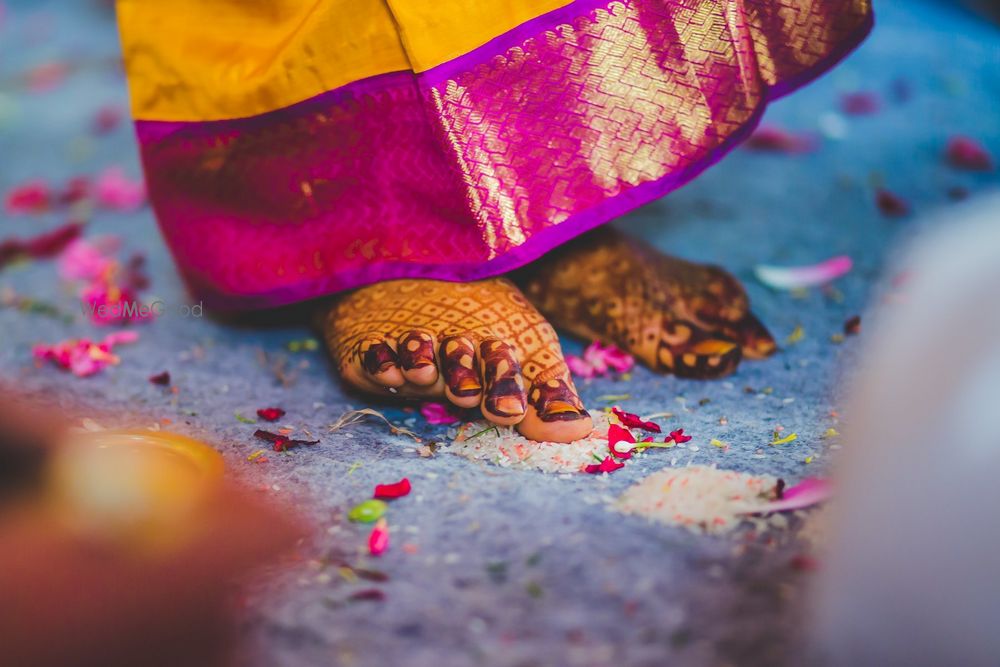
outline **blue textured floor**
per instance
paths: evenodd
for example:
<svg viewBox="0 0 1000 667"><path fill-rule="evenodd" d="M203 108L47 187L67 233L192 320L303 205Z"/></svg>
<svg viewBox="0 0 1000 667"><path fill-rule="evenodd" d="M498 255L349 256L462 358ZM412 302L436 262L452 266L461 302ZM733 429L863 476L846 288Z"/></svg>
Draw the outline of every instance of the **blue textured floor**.
<svg viewBox="0 0 1000 667"><path fill-rule="evenodd" d="M95 333L79 316L73 323L0 309L0 374L29 392L45 394L111 425L142 424L169 417L179 429L219 445L231 467L276 495L300 498L299 507L321 527L301 553L316 562L335 550L355 555L365 535L339 519L344 509L369 494L373 484L410 476L415 494L391 508L395 547L375 564L390 581L353 584L315 563L282 569L280 586L255 594L246 632L260 665L494 665L778 664L792 660L803 628L798 606L808 577L788 566L798 548L788 535L773 546L755 542L739 554L734 540L701 537L609 513L605 500L668 461L652 456L606 479L580 475L569 479L483 467L448 455L422 460L377 423L326 436L324 426L361 400L344 395L321 352L289 354L285 344L311 335L305 326L250 327L173 317L140 328L140 343L122 350L122 365L86 381L31 363L31 345ZM822 470L831 455L819 435L832 425L840 381L850 369L858 340L835 346L829 339L849 316L864 310L889 252L933 211L950 206L946 191L958 185L976 194L997 185L997 175L965 175L945 166L940 158L947 136L960 133L978 138L1000 156L1000 31L942 3L877 1L878 25L871 39L838 70L769 110L766 121L801 131L845 123L846 137L825 140L818 153L793 157L737 152L688 187L621 220L622 227L677 255L724 265L746 280L757 312L781 340L802 324L806 338L766 362L747 364L725 382L701 383L637 372L631 382L594 381L581 387L589 407L602 407L602 395L629 393L624 407L640 413L671 411L701 447L681 459L796 479ZM34 176L55 183L117 163L138 176L137 148L127 126L99 139L87 133L94 112L111 102L125 106L124 81L99 63L118 49L112 17L95 3L14 1L0 24L0 192ZM127 250L147 254L153 282L150 294L174 304L186 300L148 209L134 215L99 213L85 234L120 234ZM755 263L811 263L842 252L854 258L857 268L836 284L843 302L815 290L803 298L771 292L754 282L749 271ZM321 434L321 445L250 465L245 456L259 448L251 426L234 418L270 404L289 410L284 422ZM76 298L58 282L51 262L12 267L0 274L0 286L74 310ZM24 93L12 83L15 73L48 60L70 58L85 68L48 93ZM883 112L868 117L837 117L841 92L872 91L887 100ZM873 205L873 187L880 182L910 201L916 214L900 222L884 219ZM0 237L29 235L61 223L59 217L7 218L0 215ZM352 591L375 586L385 592L386 601L340 604ZM290 368L291 384L283 387L260 361L261 352ZM180 391L173 396L145 380L166 368ZM776 424L799 434L797 443L766 447ZM711 437L731 443L728 452L707 445ZM906 101L896 99L902 86L912 92ZM413 416L394 409L397 421Z"/></svg>

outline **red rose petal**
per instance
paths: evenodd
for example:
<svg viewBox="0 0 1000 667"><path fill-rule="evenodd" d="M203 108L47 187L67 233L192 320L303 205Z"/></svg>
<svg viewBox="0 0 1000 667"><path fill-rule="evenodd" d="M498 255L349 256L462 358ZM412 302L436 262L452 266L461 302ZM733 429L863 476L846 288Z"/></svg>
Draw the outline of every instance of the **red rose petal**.
<svg viewBox="0 0 1000 667"><path fill-rule="evenodd" d="M635 443L636 441L634 437L630 431L616 424L613 424L609 426L608 437L609 450L614 457L621 459L629 459L632 455L630 451L620 451L615 447L619 442Z"/></svg>
<svg viewBox="0 0 1000 667"><path fill-rule="evenodd" d="M254 437L271 443L275 451L284 451L302 445L313 445L318 444L318 440L311 441L291 439L286 436L258 429L254 434Z"/></svg>
<svg viewBox="0 0 1000 667"><path fill-rule="evenodd" d="M162 371L164 372L148 377L149 381L153 384L161 386L165 386L169 385L171 381L171 377L169 371Z"/></svg>
<svg viewBox="0 0 1000 667"><path fill-rule="evenodd" d="M5 201L5 207L8 213L13 214L36 213L47 210L52 202L52 192L48 185L42 181L36 180L24 184L11 190L8 194Z"/></svg>
<svg viewBox="0 0 1000 667"><path fill-rule="evenodd" d="M689 441L693 439L693 437L684 434L684 429L677 429L679 430L672 431L669 436L669 440L673 440L677 444L682 444Z"/></svg>
<svg viewBox="0 0 1000 667"><path fill-rule="evenodd" d="M615 462L612 457L608 456L599 464L593 464L585 467L585 472L591 474L610 473L624 467L624 463Z"/></svg>
<svg viewBox="0 0 1000 667"><path fill-rule="evenodd" d="M271 422L277 421L287 413L283 409L272 407L268 408L259 409L256 411L258 416L266 421Z"/></svg>
<svg viewBox="0 0 1000 667"><path fill-rule="evenodd" d="M404 478L398 482L391 484L382 484L376 485L373 497L379 499L394 499L408 495L411 491L411 484L408 478Z"/></svg>
<svg viewBox="0 0 1000 667"><path fill-rule="evenodd" d="M905 200L890 191L883 189L879 189L876 194L876 202L879 209L886 217L902 217L910 214L910 206Z"/></svg>
<svg viewBox="0 0 1000 667"><path fill-rule="evenodd" d="M55 256L80 235L80 225L69 223L49 232L27 239L10 238L0 242L0 269L10 262L20 257L29 257L35 259L47 258Z"/></svg>
<svg viewBox="0 0 1000 667"><path fill-rule="evenodd" d="M661 427L653 422L640 420L640 417L634 414L625 412L614 406L612 409L613 414L628 428L639 428L648 431L657 433L661 432Z"/></svg>

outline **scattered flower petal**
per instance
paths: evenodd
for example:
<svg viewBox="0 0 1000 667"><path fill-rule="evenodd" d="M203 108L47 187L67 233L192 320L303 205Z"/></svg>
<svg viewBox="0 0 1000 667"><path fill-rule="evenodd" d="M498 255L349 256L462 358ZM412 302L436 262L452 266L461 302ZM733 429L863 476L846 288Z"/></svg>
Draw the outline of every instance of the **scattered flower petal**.
<svg viewBox="0 0 1000 667"><path fill-rule="evenodd" d="M669 435L668 440L676 443L677 444L682 444L692 440L693 437L684 434L684 429L679 429L672 431Z"/></svg>
<svg viewBox="0 0 1000 667"><path fill-rule="evenodd" d="M121 361L113 352L114 347L121 344L135 342L139 336L133 332L121 332L108 335L100 344L87 339L69 340L53 345L38 344L33 348L33 355L38 362L50 361L63 370L67 370L79 377L86 377L96 374L109 365L116 365Z"/></svg>
<svg viewBox="0 0 1000 667"><path fill-rule="evenodd" d="M805 338L805 329L801 325L797 325L791 334L785 339L785 343L789 345L795 344L801 341Z"/></svg>
<svg viewBox="0 0 1000 667"><path fill-rule="evenodd" d="M585 472L589 474L611 473L624 467L624 463L617 462L610 456L603 458L600 464L593 464L585 467Z"/></svg>
<svg viewBox="0 0 1000 667"><path fill-rule="evenodd" d="M861 317L858 315L854 315L844 322L844 333L847 335L856 335L860 333L861 325Z"/></svg>
<svg viewBox="0 0 1000 667"><path fill-rule="evenodd" d="M760 506L748 508L742 513L765 513L789 511L804 509L829 499L832 495L832 486L829 481L818 478L808 478L794 486L784 489L781 499L775 500Z"/></svg>
<svg viewBox="0 0 1000 667"><path fill-rule="evenodd" d="M96 134L101 135L109 133L117 127L122 121L124 114L120 107L113 105L108 105L99 109L93 120L93 129Z"/></svg>
<svg viewBox="0 0 1000 667"><path fill-rule="evenodd" d="M61 278L68 280L80 280L93 281L106 274L114 263L110 257L119 247L119 239L112 237L105 237L91 241L78 238L70 243L59 257L58 270Z"/></svg>
<svg viewBox="0 0 1000 667"><path fill-rule="evenodd" d="M791 154L797 154L808 153L815 149L816 141L808 135L796 134L774 126L762 126L754 132L744 145L747 149L764 152L773 152Z"/></svg>
<svg viewBox="0 0 1000 667"><path fill-rule="evenodd" d="M814 265L795 267L782 267L766 265L759 265L754 268L754 272L758 280L765 285L773 289L786 290L816 286L828 283L848 273L852 269L853 263L849 256L838 256Z"/></svg>
<svg viewBox="0 0 1000 667"><path fill-rule="evenodd" d="M420 406L420 411L428 423L434 425L444 425L453 424L459 422L460 418L456 415L452 406L436 402L425 402Z"/></svg>
<svg viewBox="0 0 1000 667"><path fill-rule="evenodd" d="M80 235L80 225L69 223L49 232L27 239L10 238L0 242L0 269L12 262L23 257L38 259L50 258L58 254Z"/></svg>
<svg viewBox="0 0 1000 667"><path fill-rule="evenodd" d="M639 428L648 431L657 433L661 432L661 427L655 423L650 421L644 421L637 415L620 410L618 407L613 407L612 412L621 422L626 428Z"/></svg>
<svg viewBox="0 0 1000 667"><path fill-rule="evenodd" d="M876 203L880 211L887 217L903 217L907 215L911 212L910 206L907 201L890 191L885 189L879 189L876 193Z"/></svg>
<svg viewBox="0 0 1000 667"><path fill-rule="evenodd" d="M868 115L876 113L880 110L881 104L879 99L875 94L867 92L858 92L849 94L843 95L841 99L841 107L844 113L852 115Z"/></svg>
<svg viewBox="0 0 1000 667"><path fill-rule="evenodd" d="M23 184L8 192L5 202L5 211L11 215L40 213L48 210L53 200L53 195L49 186L41 180L34 180Z"/></svg>
<svg viewBox="0 0 1000 667"><path fill-rule="evenodd" d="M386 520L383 518L378 520L375 526L369 536L368 543L369 553L374 556L380 556L388 549L390 539L388 526Z"/></svg>
<svg viewBox="0 0 1000 667"><path fill-rule="evenodd" d="M992 156L982 144L969 137L958 136L952 138L947 145L946 152L947 161L953 166L960 169L971 171L992 171L995 166Z"/></svg>
<svg viewBox="0 0 1000 667"><path fill-rule="evenodd" d="M286 451L292 448L302 445L313 445L318 444L319 440L306 440L292 439L285 435L281 435L258 429L254 434L254 437L271 443L275 452Z"/></svg>
<svg viewBox="0 0 1000 667"><path fill-rule="evenodd" d="M374 588L361 590L352 593L347 597L351 601L382 601L386 599L386 594L382 591Z"/></svg>
<svg viewBox="0 0 1000 667"><path fill-rule="evenodd" d="M98 203L108 209L123 211L134 211L140 208L145 202L146 195L145 186L141 180L135 181L129 180L120 167L110 167L99 175L95 183L95 192Z"/></svg>
<svg viewBox="0 0 1000 667"><path fill-rule="evenodd" d="M581 358L575 355L567 354L565 358L568 367L572 375L580 378L589 379L595 377L597 374L594 368L588 363Z"/></svg>
<svg viewBox="0 0 1000 667"><path fill-rule="evenodd" d="M613 345L604 346L600 342L595 341L585 349L582 358L574 355L566 355L567 364L572 374L578 377L589 378L604 376L611 370L621 373L626 373L634 367L635 361L633 357Z"/></svg>
<svg viewBox="0 0 1000 667"><path fill-rule="evenodd" d="M268 422L275 422L287 413L282 409L273 407L269 407L256 410L257 416Z"/></svg>
<svg viewBox="0 0 1000 667"><path fill-rule="evenodd" d="M348 519L353 522L370 523L374 522L381 518L388 509L388 505L384 501L376 499L368 499L354 506L348 513Z"/></svg>
<svg viewBox="0 0 1000 667"><path fill-rule="evenodd" d="M160 373L149 377L149 382L155 385L164 386L168 386L171 382L171 377L169 371L164 371Z"/></svg>
<svg viewBox="0 0 1000 667"><path fill-rule="evenodd" d="M77 177L70 180L62 190L58 193L58 202L63 205L70 206L78 203L87 199L90 194L91 186L89 179L82 177Z"/></svg>
<svg viewBox="0 0 1000 667"><path fill-rule="evenodd" d="M773 446L785 444L795 441L798 437L796 433L792 433L780 439L773 439L769 444Z"/></svg>
<svg viewBox="0 0 1000 667"><path fill-rule="evenodd" d="M411 491L411 484L408 478L404 478L398 482L391 484L382 484L376 485L373 496L377 499L394 499L408 495Z"/></svg>
<svg viewBox="0 0 1000 667"><path fill-rule="evenodd" d="M622 451L617 449L616 445L622 442L633 444L637 442L630 431L616 424L609 425L608 438L608 444L610 453L617 458L626 460L632 457L631 449Z"/></svg>

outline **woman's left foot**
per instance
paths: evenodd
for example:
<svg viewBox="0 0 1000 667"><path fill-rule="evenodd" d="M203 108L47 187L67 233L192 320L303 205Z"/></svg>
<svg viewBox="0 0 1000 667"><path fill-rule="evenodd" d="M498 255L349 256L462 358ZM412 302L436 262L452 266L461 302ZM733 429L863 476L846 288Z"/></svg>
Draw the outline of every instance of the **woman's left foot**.
<svg viewBox="0 0 1000 667"><path fill-rule="evenodd" d="M652 369L689 378L716 378L732 373L743 358L763 359L777 350L773 337L749 309L748 297L739 282L723 269L665 256L611 229L602 228L573 241L525 269L517 278L529 300L556 326L587 339L613 343L637 357Z"/></svg>

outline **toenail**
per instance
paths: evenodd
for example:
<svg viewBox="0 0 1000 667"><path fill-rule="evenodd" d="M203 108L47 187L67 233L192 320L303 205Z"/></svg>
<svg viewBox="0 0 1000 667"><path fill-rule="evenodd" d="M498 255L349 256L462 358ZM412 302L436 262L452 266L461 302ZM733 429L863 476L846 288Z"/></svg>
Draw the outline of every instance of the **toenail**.
<svg viewBox="0 0 1000 667"><path fill-rule="evenodd" d="M531 393L531 403L542 421L568 421L580 419L588 416L579 398L565 381L554 379L534 388Z"/></svg>
<svg viewBox="0 0 1000 667"><path fill-rule="evenodd" d="M459 339L451 339L444 342L441 347L442 352L441 366L446 384L452 394L456 397L470 397L478 394L482 391L482 386L473 367L473 350L470 343Z"/></svg>
<svg viewBox="0 0 1000 667"><path fill-rule="evenodd" d="M399 358L400 364L404 370L412 370L422 368L433 365L434 361L434 353L432 341L423 339L419 334L414 333L408 335L405 343L399 353Z"/></svg>
<svg viewBox="0 0 1000 667"><path fill-rule="evenodd" d="M396 365L398 358L394 350L386 342L381 342L373 345L366 351L364 352L363 363L365 370L372 375L377 375Z"/></svg>

